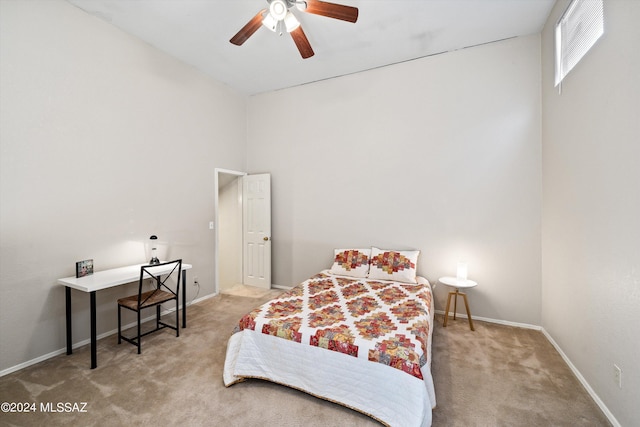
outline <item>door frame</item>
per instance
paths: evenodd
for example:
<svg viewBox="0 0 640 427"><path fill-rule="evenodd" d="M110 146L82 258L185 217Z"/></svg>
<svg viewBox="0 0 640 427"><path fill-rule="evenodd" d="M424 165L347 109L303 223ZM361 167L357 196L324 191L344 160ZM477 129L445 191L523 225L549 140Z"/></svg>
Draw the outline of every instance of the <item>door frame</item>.
<svg viewBox="0 0 640 427"><path fill-rule="evenodd" d="M215 168L214 171L214 294L218 295L219 291L219 213L219 192L220 174L236 176L237 178L242 177L248 174L245 172L219 168ZM242 252L239 256L243 257Z"/></svg>

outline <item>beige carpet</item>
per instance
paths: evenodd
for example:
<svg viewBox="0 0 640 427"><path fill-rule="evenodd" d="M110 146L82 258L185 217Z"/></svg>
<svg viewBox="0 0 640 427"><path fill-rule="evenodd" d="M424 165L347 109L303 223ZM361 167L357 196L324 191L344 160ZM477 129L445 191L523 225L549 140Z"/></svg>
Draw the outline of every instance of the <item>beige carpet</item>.
<svg viewBox="0 0 640 427"><path fill-rule="evenodd" d="M224 294L244 297L255 298L262 298L269 295L272 295L284 292L284 290L279 291L277 290L264 289L252 286L248 286L243 284L236 284L220 292Z"/></svg>
<svg viewBox="0 0 640 427"><path fill-rule="evenodd" d="M98 342L98 369L89 370L89 346L78 349L70 356L62 355L0 378L0 402L35 403L36 413L0 413L0 426L122 426L126 425L199 426L381 426L376 421L356 412L285 387L254 379L225 389L222 383L222 370L227 340L236 321L253 307L282 291L274 291L259 298L230 295L221 295L188 307L188 326L177 339L169 330L153 334L143 339L142 355L137 355L135 347L126 343L118 345L115 335ZM610 424L553 348L540 332L475 321L476 332L470 332L465 319L459 319L444 328L439 315L435 326L433 370L438 406L434 411L434 426L603 426ZM56 409L58 402L79 405L86 401L85 413L41 412L41 407L50 403Z"/></svg>

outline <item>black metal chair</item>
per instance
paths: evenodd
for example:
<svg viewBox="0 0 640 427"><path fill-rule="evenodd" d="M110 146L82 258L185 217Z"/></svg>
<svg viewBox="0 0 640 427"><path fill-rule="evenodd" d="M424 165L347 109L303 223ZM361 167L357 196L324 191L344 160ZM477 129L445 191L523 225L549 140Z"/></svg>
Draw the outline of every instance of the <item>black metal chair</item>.
<svg viewBox="0 0 640 427"><path fill-rule="evenodd" d="M175 329L177 338L179 335L179 303L178 298L181 281L182 259L157 264L141 266L138 294L118 299L118 345L123 340L137 346L139 355L141 352L141 337L165 328ZM122 335L121 326L121 307L137 312L137 336L129 338ZM155 329L141 333L141 310L152 307L156 307L156 324ZM161 304L171 301L175 299L175 326L161 321ZM143 285L150 278L156 289L144 292Z"/></svg>

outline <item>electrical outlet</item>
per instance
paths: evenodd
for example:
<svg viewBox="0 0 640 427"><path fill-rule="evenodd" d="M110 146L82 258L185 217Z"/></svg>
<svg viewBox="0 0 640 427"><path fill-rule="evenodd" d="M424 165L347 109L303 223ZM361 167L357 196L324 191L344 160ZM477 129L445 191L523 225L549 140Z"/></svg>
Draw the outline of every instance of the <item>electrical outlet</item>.
<svg viewBox="0 0 640 427"><path fill-rule="evenodd" d="M621 368L614 364L614 378L619 388L622 388L622 372Z"/></svg>
<svg viewBox="0 0 640 427"><path fill-rule="evenodd" d="M196 275L193 279L193 286L199 286L198 278Z"/></svg>

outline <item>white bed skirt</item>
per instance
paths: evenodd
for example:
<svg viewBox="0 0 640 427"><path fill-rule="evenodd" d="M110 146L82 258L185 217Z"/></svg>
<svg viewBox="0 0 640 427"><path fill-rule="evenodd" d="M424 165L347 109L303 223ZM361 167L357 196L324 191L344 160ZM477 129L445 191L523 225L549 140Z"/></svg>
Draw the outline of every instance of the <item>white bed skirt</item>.
<svg viewBox="0 0 640 427"><path fill-rule="evenodd" d="M226 387L248 378L260 378L302 390L313 395L354 409L392 427L426 427L431 425L432 411L436 404L435 394L431 371L431 351L427 363L421 368L423 380L389 366L356 358L337 352L298 343L247 329L232 335L228 342L223 378ZM433 328L433 310L431 328Z"/></svg>

